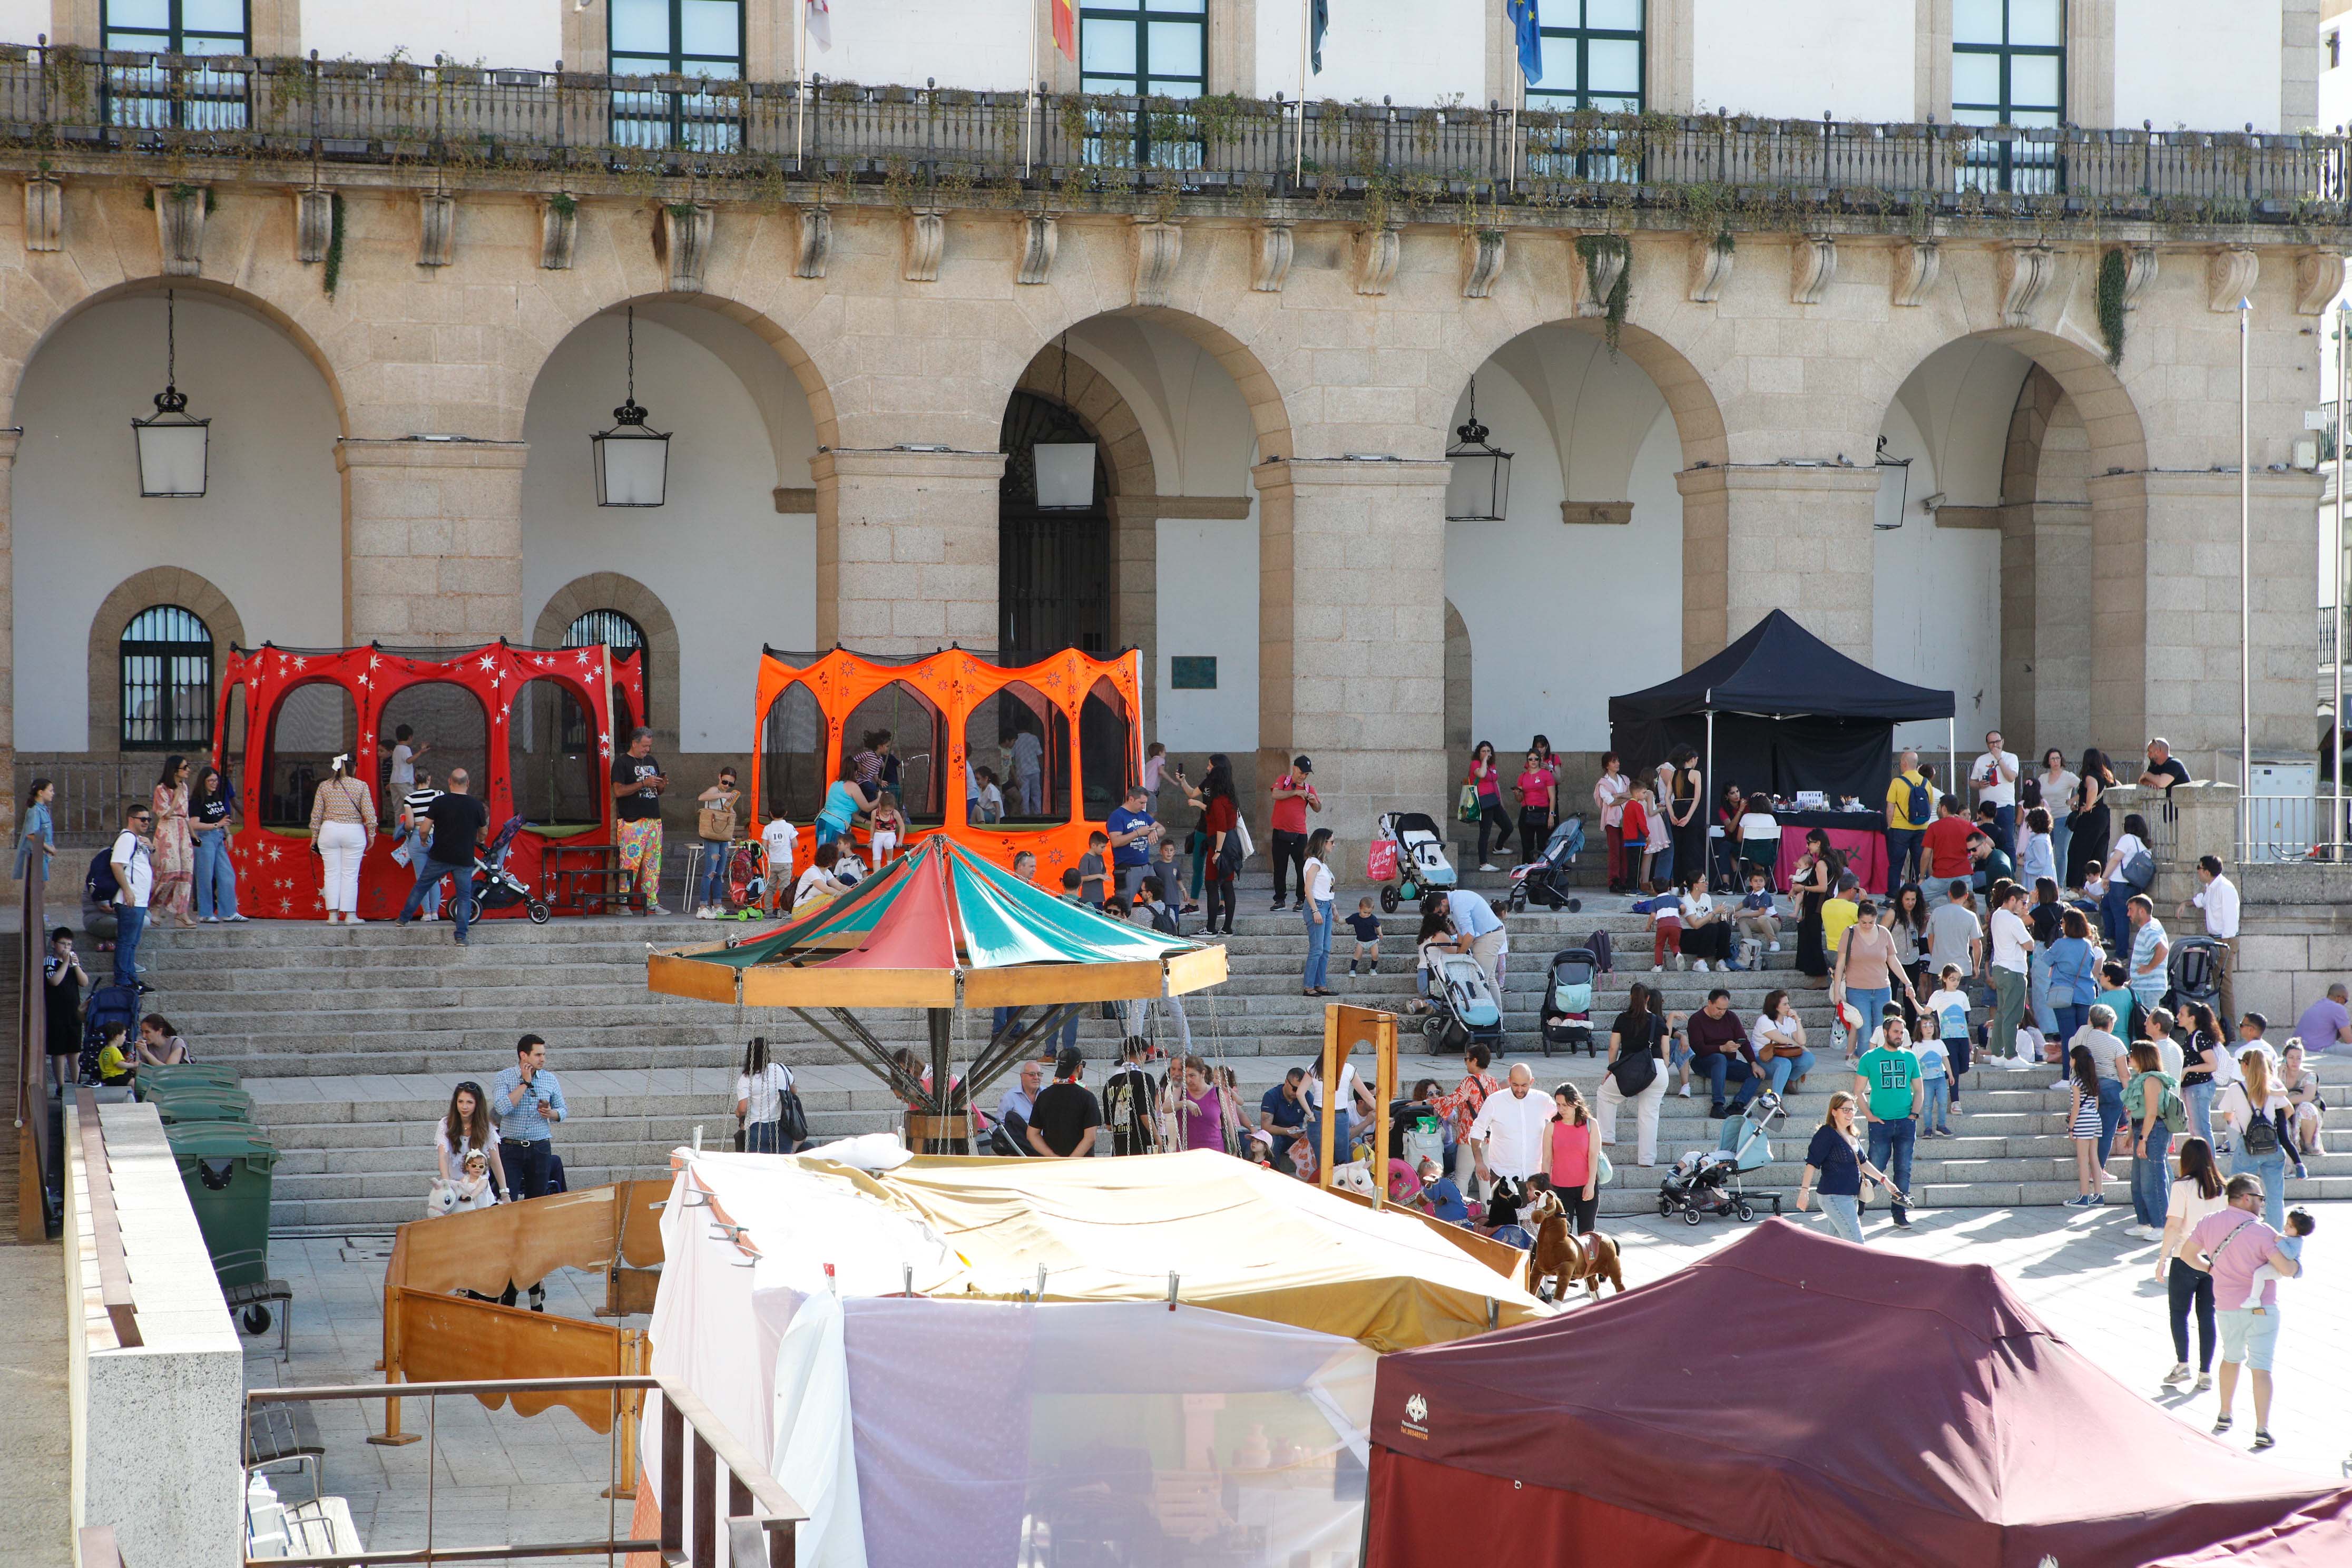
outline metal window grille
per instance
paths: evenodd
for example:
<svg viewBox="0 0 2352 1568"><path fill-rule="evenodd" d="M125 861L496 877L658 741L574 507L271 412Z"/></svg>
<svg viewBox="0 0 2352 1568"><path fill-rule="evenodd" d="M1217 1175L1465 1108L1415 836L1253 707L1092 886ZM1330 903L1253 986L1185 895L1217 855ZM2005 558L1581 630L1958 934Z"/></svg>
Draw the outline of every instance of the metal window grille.
<svg viewBox="0 0 2352 1568"><path fill-rule="evenodd" d="M1000 487L1000 651L1012 663L1071 647L1097 656L1108 651L1109 595L1108 483L1097 447L1094 504L1085 510L1042 510L1037 506L1034 447L1042 441L1090 440L1072 412L1057 402L1028 393L1015 393L1008 405L1000 442L1008 458Z"/></svg>
<svg viewBox="0 0 2352 1568"><path fill-rule="evenodd" d="M650 694L649 652L642 628L630 617L618 610L601 608L583 613L568 626L562 646L576 647L603 646L616 651L636 650L639 654L641 676ZM562 743L566 752L579 751L588 744L586 711L576 703L565 710ZM646 715L626 713L621 690L616 685L612 695L615 752L624 748L627 730L650 721Z"/></svg>
<svg viewBox="0 0 2352 1568"><path fill-rule="evenodd" d="M195 615L176 605L159 605L142 612L127 626L120 643L121 696L120 744L123 750L173 751L208 748L213 731L214 646L210 630Z"/></svg>

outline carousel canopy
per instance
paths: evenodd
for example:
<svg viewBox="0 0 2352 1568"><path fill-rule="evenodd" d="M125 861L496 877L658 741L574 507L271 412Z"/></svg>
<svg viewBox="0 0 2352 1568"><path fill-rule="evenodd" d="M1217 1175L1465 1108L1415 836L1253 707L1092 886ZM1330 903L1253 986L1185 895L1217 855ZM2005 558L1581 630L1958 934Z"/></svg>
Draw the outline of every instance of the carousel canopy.
<svg viewBox="0 0 2352 1568"><path fill-rule="evenodd" d="M650 956L647 984L656 992L758 1006L989 1008L1184 994L1226 978L1225 951L1137 927L1058 898L990 864L943 836L936 836L809 917L747 940Z"/></svg>

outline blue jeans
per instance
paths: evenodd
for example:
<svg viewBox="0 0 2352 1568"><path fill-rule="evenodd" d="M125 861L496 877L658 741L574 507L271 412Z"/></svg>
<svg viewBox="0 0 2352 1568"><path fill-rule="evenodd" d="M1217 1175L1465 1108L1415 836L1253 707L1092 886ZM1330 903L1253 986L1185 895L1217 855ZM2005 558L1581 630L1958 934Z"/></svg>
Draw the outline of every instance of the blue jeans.
<svg viewBox="0 0 2352 1568"><path fill-rule="evenodd" d="M2231 1154L2230 1175L2252 1174L2260 1177L2263 1184L2265 1222L2273 1231L2283 1231L2284 1225L2284 1186L2286 1176L2286 1156L2284 1149L2264 1156L2252 1156L2240 1150Z"/></svg>
<svg viewBox="0 0 2352 1568"><path fill-rule="evenodd" d="M1909 1192L1917 1125L1915 1119L1908 1116L1893 1121L1873 1120L1868 1124L1868 1155L1869 1161L1889 1178L1900 1192ZM1896 1214L1904 1214L1906 1205L1898 1200L1894 1206Z"/></svg>
<svg viewBox="0 0 2352 1568"><path fill-rule="evenodd" d="M2161 1228L2168 1211L2170 1177L2168 1160L2171 1134L2169 1127L2159 1119L2147 1137L2147 1153L2134 1155L2131 1169L2131 1192L2136 1218L2143 1226Z"/></svg>
<svg viewBox="0 0 2352 1568"><path fill-rule="evenodd" d="M2127 920L2127 904L2135 890L2124 885L2119 879L2110 882L2100 901L2100 918L2107 946L2111 952L2127 955L2131 950L2133 934Z"/></svg>
<svg viewBox="0 0 2352 1568"><path fill-rule="evenodd" d="M1809 1074L1815 1064L1814 1055L1807 1048L1795 1057L1776 1056L1767 1068L1770 1090L1776 1094L1780 1094L1790 1080Z"/></svg>
<svg viewBox="0 0 2352 1568"><path fill-rule="evenodd" d="M2055 1007L2051 994L2051 964L2047 951L2036 945L2029 952L2028 991L2029 1009L2036 1026L2046 1037L2054 1034L2056 1027Z"/></svg>
<svg viewBox="0 0 2352 1568"><path fill-rule="evenodd" d="M2063 1047L2072 1040L2074 1035L2086 1026L2088 1004L2053 1004L2052 1009L2056 1030L2044 1032ZM2118 1020L2118 1031L2122 1028L2124 1021Z"/></svg>
<svg viewBox="0 0 2352 1568"><path fill-rule="evenodd" d="M136 963L136 952L150 913L149 909L118 904L115 908L119 927L114 955L114 982L118 984L135 984L139 974Z"/></svg>
<svg viewBox="0 0 2352 1568"><path fill-rule="evenodd" d="M2103 1168L2110 1155L2117 1127L2123 1117L2123 1086L2120 1080L2103 1077L2098 1079L2098 1101L2101 1127L2096 1152L2099 1162Z"/></svg>
<svg viewBox="0 0 2352 1568"><path fill-rule="evenodd" d="M1817 1194L1824 1217L1829 1221L1833 1231L1842 1238L1858 1245L1863 1243L1858 1198L1856 1194L1832 1194L1823 1193Z"/></svg>
<svg viewBox="0 0 2352 1568"><path fill-rule="evenodd" d="M1706 1079L1711 1089L1710 1104L1724 1103L1727 1080L1743 1083L1743 1088L1734 1106L1743 1106L1764 1087L1765 1078L1753 1070L1748 1062L1730 1051L1717 1051L1694 1057L1692 1064L1696 1075Z"/></svg>
<svg viewBox="0 0 2352 1568"><path fill-rule="evenodd" d="M1305 967L1304 984L1307 989L1321 989L1327 983L1336 900L1317 901L1313 907L1320 921L1301 917L1307 935L1307 950Z"/></svg>
<svg viewBox="0 0 2352 1568"><path fill-rule="evenodd" d="M467 943L473 907L470 896L471 863L454 864L428 858L416 884L413 887L398 918L403 924L414 920L429 889L436 887L443 876L456 877L457 890L454 910L455 939L460 944Z"/></svg>
<svg viewBox="0 0 2352 1568"><path fill-rule="evenodd" d="M1949 1132L1948 1116L1949 1103L1949 1079L1944 1076L1923 1079L1925 1096L1924 1124L1922 1131Z"/></svg>
<svg viewBox="0 0 2352 1568"><path fill-rule="evenodd" d="M1995 805L1996 846L2004 851L2013 855L2016 850L2016 806L2012 805Z"/></svg>
<svg viewBox="0 0 2352 1568"><path fill-rule="evenodd" d="M2058 879L2063 888L2063 872L2066 866L2071 839L2071 830L2066 824L2067 811L2062 806L2052 808L2052 844L2053 862L2059 872Z"/></svg>
<svg viewBox="0 0 2352 1568"><path fill-rule="evenodd" d="M436 874L428 879L427 873L432 865L428 844L421 835L412 832L404 837L417 881L426 887L426 893L420 910L425 919L437 919L441 911L440 877Z"/></svg>
<svg viewBox="0 0 2352 1568"><path fill-rule="evenodd" d="M1674 843L1670 835L1662 835L1655 842L1656 853L1651 868L1650 879L1654 886L1663 887L1671 882L1675 859Z"/></svg>
<svg viewBox="0 0 2352 1568"><path fill-rule="evenodd" d="M2210 1108L2218 1091L2215 1083L2210 1079L2201 1083L2182 1085L2179 1091L2188 1113L2190 1133L2205 1142L2210 1149L2213 1142Z"/></svg>
<svg viewBox="0 0 2352 1568"><path fill-rule="evenodd" d="M1885 1007L1892 1002L1893 987L1864 988L1848 985L1843 992L1844 1000L1859 1011L1862 1020L1859 1040L1848 1039L1847 1047L1850 1054L1858 1054L1872 1031L1879 1027Z"/></svg>
<svg viewBox="0 0 2352 1568"><path fill-rule="evenodd" d="M1341 1112L1337 1115L1334 1125L1334 1165L1349 1163L1352 1125L1349 1113ZM1321 1160L1321 1122L1311 1114L1303 1125L1318 1165Z"/></svg>
<svg viewBox="0 0 2352 1568"><path fill-rule="evenodd" d="M779 1153L780 1121L746 1122L744 1129L746 1152L765 1153Z"/></svg>
<svg viewBox="0 0 2352 1568"><path fill-rule="evenodd" d="M194 851L193 889L194 911L198 918L224 919L236 915L236 882L226 829L194 834Z"/></svg>
<svg viewBox="0 0 2352 1568"><path fill-rule="evenodd" d="M724 904L728 882L727 873L731 847L729 843L699 840L701 853L697 889L692 901L694 908Z"/></svg>
<svg viewBox="0 0 2352 1568"><path fill-rule="evenodd" d="M1887 895L1891 898L1898 891L1903 880L1903 868L1907 859L1917 858L1925 833L1923 829L1899 829L1889 827L1885 833L1885 849L1887 860Z"/></svg>

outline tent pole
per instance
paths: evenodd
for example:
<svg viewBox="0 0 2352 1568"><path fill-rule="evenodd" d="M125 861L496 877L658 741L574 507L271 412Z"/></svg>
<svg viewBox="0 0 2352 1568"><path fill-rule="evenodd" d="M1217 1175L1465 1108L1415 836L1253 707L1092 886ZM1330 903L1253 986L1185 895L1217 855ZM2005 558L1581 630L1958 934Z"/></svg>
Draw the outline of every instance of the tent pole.
<svg viewBox="0 0 2352 1568"><path fill-rule="evenodd" d="M1955 715L1948 719L1948 760L1947 790L1956 789L1958 782L1957 772L1957 722Z"/></svg>
<svg viewBox="0 0 2352 1568"><path fill-rule="evenodd" d="M1710 691L1708 708L1706 714L1705 759L1700 812L1701 822L1705 823L1708 814L1714 810L1713 743L1715 713L1712 709ZM1711 853L1711 839L1702 836L1702 871L1707 875L1705 886L1711 888L1713 884L1712 868L1705 863Z"/></svg>

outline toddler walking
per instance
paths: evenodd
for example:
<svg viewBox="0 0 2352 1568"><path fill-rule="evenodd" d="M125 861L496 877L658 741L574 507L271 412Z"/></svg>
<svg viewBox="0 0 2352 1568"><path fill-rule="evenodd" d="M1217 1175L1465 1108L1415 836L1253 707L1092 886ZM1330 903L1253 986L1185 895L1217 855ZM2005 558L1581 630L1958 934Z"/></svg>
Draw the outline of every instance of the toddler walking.
<svg viewBox="0 0 2352 1568"><path fill-rule="evenodd" d="M1355 939L1355 946L1349 963L1348 973L1351 977L1357 973L1360 962L1363 966L1363 973L1369 975L1378 973L1379 941L1381 931L1381 923L1379 916L1373 912L1373 899L1365 896L1360 901L1358 911L1347 917Z"/></svg>

